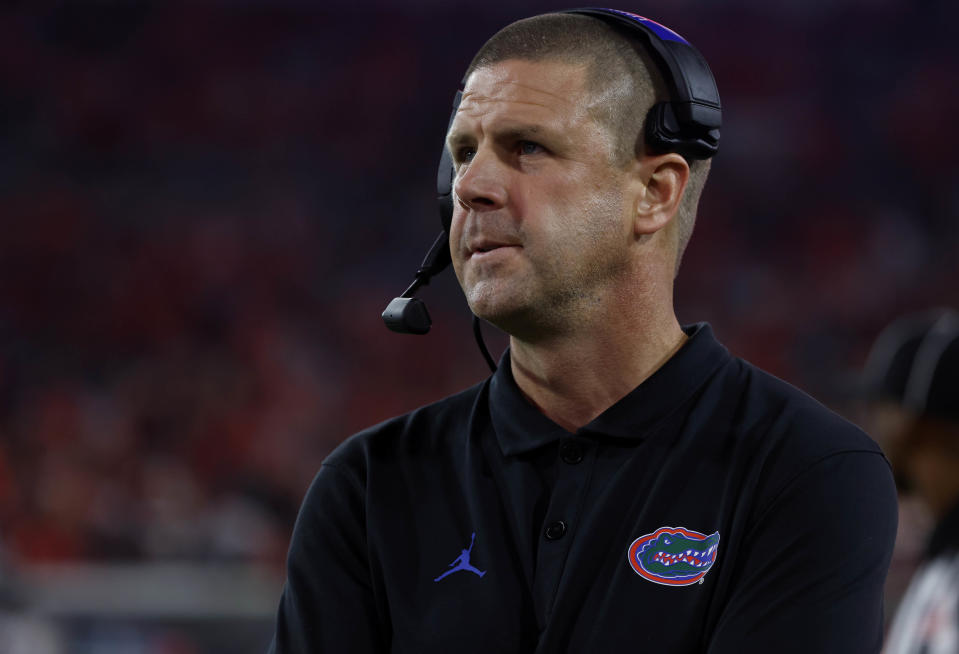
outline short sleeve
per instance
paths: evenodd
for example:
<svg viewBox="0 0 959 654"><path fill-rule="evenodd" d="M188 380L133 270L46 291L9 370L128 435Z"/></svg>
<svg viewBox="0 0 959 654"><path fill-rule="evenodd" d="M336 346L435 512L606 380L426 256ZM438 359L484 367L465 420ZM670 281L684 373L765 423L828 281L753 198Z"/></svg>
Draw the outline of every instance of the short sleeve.
<svg viewBox="0 0 959 654"><path fill-rule="evenodd" d="M388 651L389 632L377 608L371 583L366 541L364 493L361 485L350 472L325 463L308 490L295 524L287 561L287 578L278 609L275 636L269 650L271 654L320 654L331 652L350 654L370 654Z"/></svg>
<svg viewBox="0 0 959 654"><path fill-rule="evenodd" d="M741 654L745 652L862 653L881 651L883 628L883 587L891 556L897 522L897 504L895 488L887 461L879 452L857 451L829 455L788 481L750 527L735 563L734 589L709 642L708 654Z"/></svg>

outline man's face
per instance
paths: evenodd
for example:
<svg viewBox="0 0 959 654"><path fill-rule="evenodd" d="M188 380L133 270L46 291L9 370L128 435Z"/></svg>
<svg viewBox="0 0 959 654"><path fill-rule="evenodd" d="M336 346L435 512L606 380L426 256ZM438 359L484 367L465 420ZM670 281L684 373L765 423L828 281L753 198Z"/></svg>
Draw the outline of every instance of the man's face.
<svg viewBox="0 0 959 654"><path fill-rule="evenodd" d="M588 109L598 100L585 89L586 67L556 62L507 61L476 71L469 77L447 141L457 172L454 184L455 201L450 238L453 266L471 307L476 314L515 335L556 329L600 303L609 302L617 282L622 284L632 233L629 208L622 189L625 171L611 164L614 136L592 118Z"/></svg>

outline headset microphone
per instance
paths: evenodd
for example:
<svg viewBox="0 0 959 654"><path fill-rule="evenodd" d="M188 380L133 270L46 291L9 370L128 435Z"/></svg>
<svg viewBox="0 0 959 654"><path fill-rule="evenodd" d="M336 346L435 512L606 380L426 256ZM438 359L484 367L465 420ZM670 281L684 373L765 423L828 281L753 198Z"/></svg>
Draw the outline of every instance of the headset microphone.
<svg viewBox="0 0 959 654"><path fill-rule="evenodd" d="M451 262L447 233L444 229L438 236L417 271L413 282L400 297L394 298L383 312L382 316L388 328L398 333L425 334L430 330L431 320L425 304L413 295L420 287L428 284L431 278L443 271Z"/></svg>
<svg viewBox="0 0 959 654"><path fill-rule="evenodd" d="M425 304L413 295L420 287L428 284L431 278L443 271L451 262L447 233L444 229L437 237L416 273L414 280L401 296L393 299L381 315L388 328L395 332L421 335L429 332L432 322ZM497 366L483 340L479 318L473 315L473 333L480 351L491 370L495 373ZM443 198L439 197L442 211ZM441 163L441 175L444 168Z"/></svg>

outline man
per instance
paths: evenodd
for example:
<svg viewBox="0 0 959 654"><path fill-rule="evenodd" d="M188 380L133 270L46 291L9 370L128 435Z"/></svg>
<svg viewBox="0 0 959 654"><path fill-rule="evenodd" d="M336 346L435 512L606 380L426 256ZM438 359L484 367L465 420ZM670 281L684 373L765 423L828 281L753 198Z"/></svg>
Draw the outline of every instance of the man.
<svg viewBox="0 0 959 654"><path fill-rule="evenodd" d="M885 650L890 654L949 654L959 651L959 312L938 312L936 320L907 342L914 342L903 389L903 406L910 415L888 445L897 476L903 480L903 487L914 494L936 522L922 557L922 564L914 576L896 614ZM924 325L930 313L909 324Z"/></svg>
<svg viewBox="0 0 959 654"><path fill-rule="evenodd" d="M868 405L866 418L869 431L886 452L896 447L914 417L914 410L907 402L907 389L917 352L933 327L952 312L946 309L932 309L900 317L885 327L876 339L865 362L863 373L862 393ZM904 475L896 483L903 491L903 486L908 483ZM895 475L901 471L894 470Z"/></svg>
<svg viewBox="0 0 959 654"><path fill-rule="evenodd" d="M690 233L709 164L649 148L643 137L646 112L667 94L645 52L621 32L595 17L553 14L514 23L495 35L474 58L446 141L456 170L449 253L473 313L508 332L511 344L494 376L469 390L352 436L325 461L304 501L290 547L287 582L278 613L274 652L868 652L878 651L881 640L881 591L895 530L895 492L887 462L871 439L803 394L728 354L704 323L681 328L672 307L672 282Z"/></svg>
<svg viewBox="0 0 959 654"><path fill-rule="evenodd" d="M864 425L886 453L895 460L915 417L914 409L907 404L906 392L916 355L933 326L945 315L942 308L901 316L884 328L875 341L865 363L859 393L863 402L860 408ZM931 520L927 508L911 489L913 485L901 465L894 465L893 471L899 493L899 521L896 541L885 586L886 616L891 615L901 600L914 573L929 534Z"/></svg>

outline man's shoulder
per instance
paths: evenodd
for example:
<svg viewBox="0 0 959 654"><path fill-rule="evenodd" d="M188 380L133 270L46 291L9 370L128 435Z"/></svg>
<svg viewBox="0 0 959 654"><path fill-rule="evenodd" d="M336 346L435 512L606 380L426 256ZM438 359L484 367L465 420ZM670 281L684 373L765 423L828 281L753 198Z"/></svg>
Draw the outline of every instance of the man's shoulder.
<svg viewBox="0 0 959 654"><path fill-rule="evenodd" d="M742 432L769 441L766 445L787 450L790 456L802 460L816 459L843 452L869 452L882 455L879 446L860 428L797 387L742 359L736 359L736 377L739 382L738 424Z"/></svg>
<svg viewBox="0 0 959 654"><path fill-rule="evenodd" d="M815 508L801 508L823 497L835 497L830 509L850 516L860 510L855 503L838 497L858 497L853 491L867 488L874 492L873 518L895 524L895 489L889 464L879 446L862 429L796 387L739 358L730 380L731 392L737 394L731 437L736 444L730 449L740 453L740 461L747 469L745 486L754 496L757 516L774 507L791 506L790 511L819 510Z"/></svg>
<svg viewBox="0 0 959 654"><path fill-rule="evenodd" d="M488 379L466 389L401 415L393 417L367 428L348 437L329 454L323 464L355 469L359 466L365 468L371 457L400 456L406 453L433 451L450 448L452 442L465 438L478 410L483 411L481 401L485 397Z"/></svg>

